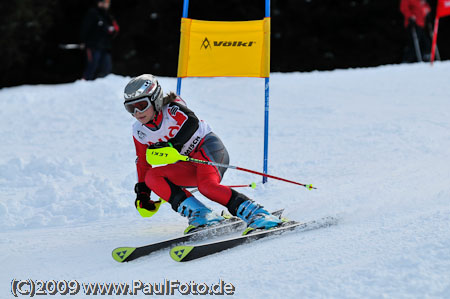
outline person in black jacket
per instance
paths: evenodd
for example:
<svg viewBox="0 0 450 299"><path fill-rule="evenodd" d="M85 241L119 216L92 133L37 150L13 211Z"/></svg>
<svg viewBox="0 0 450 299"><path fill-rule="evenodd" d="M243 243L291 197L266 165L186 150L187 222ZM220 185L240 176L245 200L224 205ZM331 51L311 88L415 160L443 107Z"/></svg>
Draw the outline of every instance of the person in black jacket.
<svg viewBox="0 0 450 299"><path fill-rule="evenodd" d="M81 40L85 48L87 59L86 66L83 75L83 79L88 80L93 80L100 77L103 77L111 73L112 67L111 51L113 38L119 33L119 27L116 21L109 12L110 0L97 0L97 6L90 9L86 15L82 24L81 31Z"/></svg>

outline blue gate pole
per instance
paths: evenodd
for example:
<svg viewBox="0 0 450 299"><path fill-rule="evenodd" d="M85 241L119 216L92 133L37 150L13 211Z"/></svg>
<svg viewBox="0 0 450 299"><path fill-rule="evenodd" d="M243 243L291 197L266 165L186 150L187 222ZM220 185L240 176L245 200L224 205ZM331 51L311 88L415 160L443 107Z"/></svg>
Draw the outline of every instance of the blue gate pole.
<svg viewBox="0 0 450 299"><path fill-rule="evenodd" d="M264 150L263 169L263 173L267 174L268 172L268 137L269 117L269 78L265 78L265 108L264 129ZM266 183L267 181L267 177L263 177L262 182L262 183Z"/></svg>
<svg viewBox="0 0 450 299"><path fill-rule="evenodd" d="M187 19L188 15L189 0L184 0L183 3L183 10L182 17ZM180 95L181 93L181 87L182 79L183 78L179 77L177 79L177 95ZM180 56L180 53L179 54Z"/></svg>
<svg viewBox="0 0 450 299"><path fill-rule="evenodd" d="M263 173L267 174L268 172L268 141L269 119L269 84L270 78L268 77L266 78L265 79L265 108L264 129L264 147L263 168ZM265 17L270 17L270 0L266 0L265 3ZM267 177L263 177L262 182L263 184L267 182ZM269 77L270 75L270 69L269 71Z"/></svg>

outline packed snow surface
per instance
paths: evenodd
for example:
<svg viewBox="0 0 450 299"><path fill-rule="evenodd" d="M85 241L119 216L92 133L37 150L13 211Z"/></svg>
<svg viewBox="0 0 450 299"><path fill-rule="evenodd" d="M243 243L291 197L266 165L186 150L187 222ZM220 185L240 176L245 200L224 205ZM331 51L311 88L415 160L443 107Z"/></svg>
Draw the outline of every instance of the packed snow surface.
<svg viewBox="0 0 450 299"><path fill-rule="evenodd" d="M10 297L13 280L72 281L83 283L131 283L139 280L144 283L160 284L166 281L212 285L221 281L234 285L234 298L450 298L450 108L449 62L425 64L383 66L375 68L304 73L272 74L270 80L270 105L269 174L316 186L316 191L272 179L262 186L260 176L228 169L223 184L246 184L257 181L257 189L239 189L270 210L286 208L285 216L293 220L306 221L332 215L340 218L337 226L301 233L290 232L282 236L258 241L187 263L177 263L170 258L167 249L125 264L118 263L111 258L111 250L120 246L139 246L181 234L188 222L165 204L153 218L141 218L134 208L135 154L131 133L132 117L123 108L122 91L130 78L113 75L92 82L78 81L68 84L11 87L0 89L0 231L1 299ZM264 80L253 78L192 78L183 80L182 97L197 115L209 123L227 146L232 165L263 171ZM176 78L160 77L165 92L176 89ZM197 193L198 198L217 210L223 209ZM82 288L73 298L86 296ZM145 296L141 291L135 297Z"/></svg>

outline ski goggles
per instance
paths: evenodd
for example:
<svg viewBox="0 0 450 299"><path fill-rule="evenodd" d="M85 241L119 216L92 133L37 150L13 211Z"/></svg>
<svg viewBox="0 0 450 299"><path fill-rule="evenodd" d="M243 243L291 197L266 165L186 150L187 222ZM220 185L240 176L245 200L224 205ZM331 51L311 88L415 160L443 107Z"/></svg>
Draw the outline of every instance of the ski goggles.
<svg viewBox="0 0 450 299"><path fill-rule="evenodd" d="M141 113L145 111L149 108L151 107L151 102L149 98L147 97L143 97L145 98L139 98L139 99L127 102L124 103L124 105L126 110L133 115L137 112L135 111L141 112Z"/></svg>

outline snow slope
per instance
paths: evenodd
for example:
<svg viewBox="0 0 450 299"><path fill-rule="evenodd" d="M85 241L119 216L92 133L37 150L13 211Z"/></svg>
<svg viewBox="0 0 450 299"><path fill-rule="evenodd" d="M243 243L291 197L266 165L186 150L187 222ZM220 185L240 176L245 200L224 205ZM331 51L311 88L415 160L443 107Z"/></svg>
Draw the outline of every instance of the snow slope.
<svg viewBox="0 0 450 299"><path fill-rule="evenodd" d="M442 62L431 67L427 64L385 66L374 68L305 73L272 74L270 85L270 120L269 173L304 183L311 183L319 189L310 191L301 187L273 180L252 190L241 190L270 209L284 207L288 218L306 221L328 215L338 215L341 219L339 225L325 229L260 241L188 263L174 263L166 250L126 264L120 264L111 259L111 250L119 246L137 246L180 234L187 222L165 205L152 219L140 218L134 208L135 158L131 135L132 118L122 107L122 91L129 78L112 75L94 82L79 81L69 84L12 87L0 89L0 253L0 298L11 298L11 280L16 279L130 283L134 280L160 284L166 280L212 284L222 281L233 284L237 298L450 298L450 89L448 83L450 63ZM182 96L199 117L208 121L227 146L231 156L231 164L260 171L262 164L264 101L263 80L246 78L212 78L183 80ZM261 181L261 177L229 169L224 178L225 184L242 184ZM176 78L159 78L166 92L176 88ZM81 290L74 298L86 296ZM220 209L219 205L208 202L210 206Z"/></svg>

